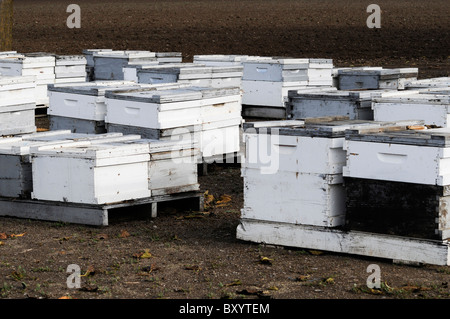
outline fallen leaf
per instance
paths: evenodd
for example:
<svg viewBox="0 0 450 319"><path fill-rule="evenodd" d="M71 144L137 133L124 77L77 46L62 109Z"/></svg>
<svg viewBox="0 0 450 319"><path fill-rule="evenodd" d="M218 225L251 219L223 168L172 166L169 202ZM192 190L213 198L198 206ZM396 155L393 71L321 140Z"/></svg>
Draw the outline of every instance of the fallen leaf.
<svg viewBox="0 0 450 319"><path fill-rule="evenodd" d="M150 253L148 249L143 250L145 251L135 254L134 255L135 258L141 258L139 259L149 258L153 257L151 253Z"/></svg>
<svg viewBox="0 0 450 319"><path fill-rule="evenodd" d="M201 267L197 265L186 265L184 269L188 270L199 271L201 270Z"/></svg>
<svg viewBox="0 0 450 319"><path fill-rule="evenodd" d="M10 236L11 238L20 237L24 236L26 233L22 233L20 234L11 234Z"/></svg>
<svg viewBox="0 0 450 319"><path fill-rule="evenodd" d="M299 281L303 282L308 280L310 277L310 275L301 275L297 277L296 280Z"/></svg>
<svg viewBox="0 0 450 319"><path fill-rule="evenodd" d="M158 268L155 264L151 264L150 266L146 266L141 268L142 271L150 273L154 271L155 271L159 270L159 266Z"/></svg>
<svg viewBox="0 0 450 319"><path fill-rule="evenodd" d="M0 241L0 246L5 244L4 243L4 242Z"/></svg>
<svg viewBox="0 0 450 319"><path fill-rule="evenodd" d="M309 250L309 253L313 255L322 255L323 253L323 251L313 250Z"/></svg>
<svg viewBox="0 0 450 319"><path fill-rule="evenodd" d="M230 195L224 194L219 199L215 204L215 207L225 207L229 205L228 203L232 200L232 197Z"/></svg>
<svg viewBox="0 0 450 319"><path fill-rule="evenodd" d="M125 230L122 230L121 234L118 236L121 238L125 238L130 236L129 232Z"/></svg>
<svg viewBox="0 0 450 319"><path fill-rule="evenodd" d="M333 284L335 283L334 278L330 277L328 278L324 278L323 281L324 283L329 284Z"/></svg>
<svg viewBox="0 0 450 319"><path fill-rule="evenodd" d="M272 265L272 260L274 259L268 259L270 258L266 257L261 256L259 262L262 264Z"/></svg>
<svg viewBox="0 0 450 319"><path fill-rule="evenodd" d="M68 296L63 296L59 298L57 299L72 299L72 297Z"/></svg>
<svg viewBox="0 0 450 319"><path fill-rule="evenodd" d="M242 285L242 282L238 279L237 279L232 282L225 285L226 286L228 287L233 286Z"/></svg>
<svg viewBox="0 0 450 319"><path fill-rule="evenodd" d="M5 234L7 233L0 233L0 239L6 239L9 237Z"/></svg>
<svg viewBox="0 0 450 319"><path fill-rule="evenodd" d="M93 275L95 272L95 268L91 265L89 266L88 267L88 268L85 274L83 275L79 275L82 277L86 277L90 275Z"/></svg>

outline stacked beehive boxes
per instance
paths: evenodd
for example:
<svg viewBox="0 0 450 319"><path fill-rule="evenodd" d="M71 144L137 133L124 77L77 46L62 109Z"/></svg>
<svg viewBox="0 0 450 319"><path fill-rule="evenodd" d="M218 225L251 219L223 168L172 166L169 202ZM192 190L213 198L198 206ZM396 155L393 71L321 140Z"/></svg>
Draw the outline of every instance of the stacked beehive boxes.
<svg viewBox="0 0 450 319"><path fill-rule="evenodd" d="M201 159L240 151L239 150L239 140L240 132L239 127L242 121L241 110L241 93L239 88L229 88L195 87L178 84L178 88L159 90L137 90L129 92L109 92L105 93L107 109L106 123L108 132L114 132L133 133L138 132L146 138L159 139L181 139L186 138L197 141L200 145Z"/></svg>
<svg viewBox="0 0 450 319"><path fill-rule="evenodd" d="M243 74L243 67L238 65L226 66L205 66L200 64L190 63L184 63L180 64L168 64L156 66L144 66L136 69L137 77L139 83L175 83L189 84L193 86L200 86L217 88L230 87L241 87L241 83Z"/></svg>
<svg viewBox="0 0 450 319"><path fill-rule="evenodd" d="M31 194L33 187L32 177L31 148L33 147L57 144L60 145L77 141L95 138L100 139L121 136L122 134L115 133L106 135L100 134L94 136L83 134L74 134L69 131L59 130L61 131L55 131L41 132L33 134L22 134L17 136L0 139L0 172L0 197L6 197L27 199L31 198Z"/></svg>
<svg viewBox="0 0 450 319"><path fill-rule="evenodd" d="M36 131L35 120L36 96L36 81L34 76L0 76L0 136L5 135L11 135L35 132Z"/></svg>
<svg viewBox="0 0 450 319"><path fill-rule="evenodd" d="M243 100L245 115L252 117L286 118L286 114L285 103L287 99L289 91L301 89L307 87L332 87L332 60L324 59L304 59L282 58L271 58L263 57L246 59L243 63L244 71L242 86L244 91Z"/></svg>
<svg viewBox="0 0 450 319"><path fill-rule="evenodd" d="M448 264L449 248L446 242L450 230L446 209L448 205L448 180L447 155L450 133L449 129L418 130L425 128L420 121L386 122L362 121L336 121L320 123L319 119L305 121L282 121L246 123L246 157L243 165L244 189L244 207L241 214L241 223L237 229L237 238L256 242L371 256L413 262ZM271 198L271 201L261 201L261 198Z"/></svg>
<svg viewBox="0 0 450 319"><path fill-rule="evenodd" d="M30 54L24 55L20 54L16 55L10 55L0 58L0 74L6 76L35 76L35 81L36 85L35 90L35 101L37 107L44 106L48 106L47 85L49 84L53 84L55 80L55 57L51 55L46 55L37 53L35 54Z"/></svg>
<svg viewBox="0 0 450 319"><path fill-rule="evenodd" d="M241 215L245 219L260 219L266 221L332 227L345 225L345 200L342 173L342 169L346 162L346 153L343 147L346 130L351 129L369 128L376 129L383 127L397 126L404 127L403 123L365 121L349 120L333 120L316 118L305 121L281 121L244 123L245 131L246 154L242 169L244 180L244 208ZM271 198L271 202L261 201L261 198Z"/></svg>
<svg viewBox="0 0 450 319"><path fill-rule="evenodd" d="M348 216L347 228L362 231L434 241L437 246L444 248L444 256L431 249L428 256L422 256L423 252L411 251L407 242L403 249L409 253L408 257L418 262L431 262L444 265L448 263L447 241L450 235L450 225L447 212L449 201L448 188L450 184L448 162L450 146L449 140L450 132L448 128L428 129L423 126L419 129L402 131L361 132L347 131L345 146L348 155L348 159L343 171L346 185Z"/></svg>
<svg viewBox="0 0 450 319"><path fill-rule="evenodd" d="M90 82L48 85L49 105L48 113L50 122L50 127L52 130L61 129L68 129L80 133L106 133L105 118L106 114L105 93L108 90L129 90L143 87L146 85L139 85L134 82L120 81L92 81Z"/></svg>
<svg viewBox="0 0 450 319"><path fill-rule="evenodd" d="M190 141L166 141L143 139L138 135L124 135L120 133L92 134L73 133L67 130L58 130L25 135L0 139L0 162L3 168L0 172L0 196L21 199L34 199L43 201L66 202L82 204L104 204L155 196L167 195L190 192L200 190L197 178L197 166L198 146Z"/></svg>
<svg viewBox="0 0 450 319"><path fill-rule="evenodd" d="M137 63L147 61L157 61L156 54L155 52L147 51L129 51L104 50L100 51L94 51L92 55L94 62L94 76L95 80L124 80L123 69L128 63Z"/></svg>
<svg viewBox="0 0 450 319"><path fill-rule="evenodd" d="M338 86L340 90L372 89L391 89L398 90L403 89L406 82L416 80L418 75L418 69L416 68L378 69L368 68L356 69L344 69L338 70Z"/></svg>
<svg viewBox="0 0 450 319"><path fill-rule="evenodd" d="M55 83L62 83L85 82L87 75L86 71L87 63L86 58L82 55L55 55Z"/></svg>
<svg viewBox="0 0 450 319"><path fill-rule="evenodd" d="M92 49L90 50L85 50L84 53L88 58L88 62L91 67L91 79L96 80L124 80L124 71L123 69L129 65L149 64L160 64L181 63L182 57L180 52L157 52L138 50L128 50L122 51L107 49L98 50Z"/></svg>

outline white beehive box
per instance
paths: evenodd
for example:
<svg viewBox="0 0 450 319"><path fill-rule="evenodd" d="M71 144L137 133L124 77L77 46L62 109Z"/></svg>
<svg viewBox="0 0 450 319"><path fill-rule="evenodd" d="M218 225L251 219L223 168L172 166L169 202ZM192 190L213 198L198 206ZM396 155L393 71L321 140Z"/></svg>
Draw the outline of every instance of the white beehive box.
<svg viewBox="0 0 450 319"><path fill-rule="evenodd" d="M450 94L432 94L435 93L439 93L438 91L428 92L423 92L427 94L421 94L418 92L410 92L410 90L405 90L405 94L390 96L384 96L378 97L374 96L372 106L374 116L374 120L378 121L420 119L424 121L426 125L434 125L440 127L450 127Z"/></svg>
<svg viewBox="0 0 450 319"><path fill-rule="evenodd" d="M211 67L207 67L196 64L189 63L183 64L167 64L156 66L144 66L136 70L139 83L157 84L160 83L175 83L179 81L189 84L195 84L195 86L211 86L211 75L212 71Z"/></svg>
<svg viewBox="0 0 450 319"><path fill-rule="evenodd" d="M211 156L212 151L208 152L206 150L214 150L222 148L225 139L235 139L239 134L239 126L241 122L241 94L239 88L221 88L182 87L177 89L154 91L137 90L133 92L121 93L107 92L107 115L106 120L108 128L119 125L123 128L127 126L153 130L182 130L191 127L199 127L199 132L194 134L194 138L199 142L202 156L204 152ZM224 128L234 126L232 137L224 133Z"/></svg>
<svg viewBox="0 0 450 319"><path fill-rule="evenodd" d="M404 85L406 90L428 89L429 88L446 88L450 87L450 77L439 77L437 78L432 78L416 80L408 81Z"/></svg>
<svg viewBox="0 0 450 319"><path fill-rule="evenodd" d="M29 133L36 131L35 120L36 96L35 93L35 76L0 76L0 135L5 135Z"/></svg>
<svg viewBox="0 0 450 319"><path fill-rule="evenodd" d="M245 60L256 59L263 59L263 57L256 56L240 55L234 55L216 54L194 55L193 59L193 63L203 64L209 66L230 66L241 65ZM272 59L269 57L265 57L265 59Z"/></svg>
<svg viewBox="0 0 450 319"><path fill-rule="evenodd" d="M346 138L345 147L348 157L344 172L344 176L360 178L413 183L442 186L450 184L450 168L448 159L450 152L449 136L450 132L448 128L440 128L436 129L412 130L397 132L366 133L349 132Z"/></svg>
<svg viewBox="0 0 450 319"><path fill-rule="evenodd" d="M361 230L372 228L379 232L391 231L396 235L399 230L407 234L405 236L447 241L450 236L450 220L447 212L450 199L448 188L450 184L449 167L450 142L449 144L450 128L426 129L416 129L397 131L363 132L348 131L344 147L348 155L347 163L344 168L343 173L348 185L348 196L352 214L351 224L354 228ZM356 227L365 227L360 229Z"/></svg>
<svg viewBox="0 0 450 319"><path fill-rule="evenodd" d="M29 198L32 191L32 170L30 152L30 148L41 146L58 145L82 141L101 140L105 141L119 138L123 138L123 135L118 133L110 134L74 134L69 131L60 130L62 131L51 131L26 134L14 137L0 138L0 167L3 167L0 171L0 197ZM126 136L127 140L138 139L140 136Z"/></svg>
<svg viewBox="0 0 450 319"><path fill-rule="evenodd" d="M50 55L44 56L46 55L32 54L26 55L8 56L0 58L0 74L6 76L35 76L35 81L36 85L35 92L35 97L36 105L48 105L47 89L47 85L54 83L55 79L54 68L55 70L55 57Z"/></svg>
<svg viewBox="0 0 450 319"><path fill-rule="evenodd" d="M148 163L150 159L148 144L133 144L113 143L93 145L88 142L76 142L70 146L66 145L56 146L58 145L38 147L31 150L32 156L33 188L32 198L40 200L92 204L105 204L150 197L151 193L148 187Z"/></svg>
<svg viewBox="0 0 450 319"><path fill-rule="evenodd" d="M343 149L344 135L345 130L352 127L365 126L371 127L379 125L366 122L336 122L329 125L325 123L313 124L305 124L301 121L277 121L273 121L265 128L265 122L248 123L244 124L244 133L246 149L245 160L242 166L242 173L244 180L244 207L241 213L243 219L257 219L266 221L331 227L343 225L345 221L345 200L342 175L342 168L345 163L345 153ZM271 201L261 201L261 198L271 198Z"/></svg>
<svg viewBox="0 0 450 319"><path fill-rule="evenodd" d="M94 65L94 74L95 80L124 80L123 72L123 68L130 62L153 61L157 61L156 54L155 52L145 51L102 51L93 53Z"/></svg>
<svg viewBox="0 0 450 319"><path fill-rule="evenodd" d="M345 90L370 89L391 89L395 90L400 89L404 89L404 84L409 81L417 79L418 73L418 68L399 68L397 69L383 69L379 70L367 69L353 69L349 70L345 69L338 71L339 83L339 90Z"/></svg>
<svg viewBox="0 0 450 319"><path fill-rule="evenodd" d="M50 119L50 127L52 130L57 129L69 129L75 132L82 133L89 133L93 134L106 132L105 121L106 114L105 91L128 91L138 89L148 88L161 89L173 87L175 85L153 85L139 84L129 81L90 81L92 82L62 84L49 86L49 107L48 112Z"/></svg>
<svg viewBox="0 0 450 319"><path fill-rule="evenodd" d="M184 63L180 64L167 64L155 66L142 66L135 69L138 83L179 83L188 84L194 86L199 86L219 88L228 87L240 87L243 74L243 67L238 65L230 66L206 66L198 64L188 63ZM127 71L131 80L133 77L133 70Z"/></svg>
<svg viewBox="0 0 450 319"><path fill-rule="evenodd" d="M155 52L156 56L157 62L161 64L172 63L181 63L182 61L182 53L180 52Z"/></svg>
<svg viewBox="0 0 450 319"><path fill-rule="evenodd" d="M85 82L87 74L86 69L87 59L82 55L55 55L55 83Z"/></svg>
<svg viewBox="0 0 450 319"><path fill-rule="evenodd" d="M309 61L307 76L308 74L308 86L333 86L333 63L332 59L319 59L311 58Z"/></svg>
<svg viewBox="0 0 450 319"><path fill-rule="evenodd" d="M329 227L342 226L345 222L345 195L343 183L343 168L346 163L346 153L344 149L345 133L347 129L378 129L382 127L403 127L411 123L380 122L351 120L331 121L321 121L313 119L304 124L300 121L274 121L267 124L263 122L248 123L244 125L244 132L246 148L245 160L242 166L242 173L244 180L244 207L241 213L242 219L256 219L276 223L283 223L300 224ZM271 198L271 201L261 201L261 198Z"/></svg>
<svg viewBox="0 0 450 319"><path fill-rule="evenodd" d="M148 187L151 192L152 196L168 195L186 192L197 191L200 189L198 178L197 170L199 151L198 145L188 140L180 141L145 139L127 140L125 135L124 144L145 144L149 146L150 160L148 164ZM93 143L104 144L102 140L93 141Z"/></svg>

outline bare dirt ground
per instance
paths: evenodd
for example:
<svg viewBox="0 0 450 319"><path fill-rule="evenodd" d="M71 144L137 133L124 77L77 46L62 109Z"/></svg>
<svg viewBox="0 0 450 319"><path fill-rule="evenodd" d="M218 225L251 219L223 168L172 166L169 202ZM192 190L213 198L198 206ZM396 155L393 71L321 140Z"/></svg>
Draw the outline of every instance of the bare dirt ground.
<svg viewBox="0 0 450 319"><path fill-rule="evenodd" d="M0 217L0 298L9 299L39 298L108 299L259 299L449 299L450 268L430 265L414 266L396 264L389 260L311 251L297 248L268 246L236 240L235 235L243 203L241 171L235 166L213 166L208 175L199 177L202 189L213 195L215 199L204 213L190 211L188 207L164 207L154 219L136 209L121 211L111 217L109 227L97 227ZM337 66L366 65L392 67L419 67L421 77L449 76L449 1L377 1L382 9L382 29L368 29L366 23L368 2L362 1L245 0L163 1L75 1L81 6L82 29L67 29L66 24L66 8L72 1L25 1L15 0L14 49L20 52L44 51L65 54L79 54L85 48L103 48L182 52L186 61L191 60L193 55L217 53L332 58ZM372 291L366 287L367 268L371 263L381 266L382 289ZM66 268L71 264L80 265L82 274L82 289L68 289ZM231 201L221 208L216 202L224 195L230 195Z"/></svg>

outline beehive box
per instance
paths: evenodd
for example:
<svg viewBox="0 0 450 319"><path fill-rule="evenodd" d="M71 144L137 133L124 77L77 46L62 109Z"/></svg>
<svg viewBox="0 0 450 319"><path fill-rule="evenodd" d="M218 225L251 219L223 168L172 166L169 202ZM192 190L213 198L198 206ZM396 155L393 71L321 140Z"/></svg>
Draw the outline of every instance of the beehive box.
<svg viewBox="0 0 450 319"><path fill-rule="evenodd" d="M308 74L308 86L325 86L329 87L333 86L333 63L332 59L319 59L311 58L309 61L307 76Z"/></svg>
<svg viewBox="0 0 450 319"><path fill-rule="evenodd" d="M194 55L193 59L193 63L202 64L208 66L229 66L242 65L242 62L248 60L252 60L259 59L257 60L266 59L272 59L269 57L264 57L244 55L236 55L214 54L207 54L203 55Z"/></svg>
<svg viewBox="0 0 450 319"><path fill-rule="evenodd" d="M149 176L148 183L148 187L151 192L152 196L157 196L175 194L187 192L198 191L200 188L198 181L197 167L199 152L198 144L187 140L174 141L172 140L162 140L146 139L126 140L125 138L124 143L129 144L144 144L149 145L150 160L148 164L148 172ZM98 140L93 142L103 144L103 140Z"/></svg>
<svg viewBox="0 0 450 319"><path fill-rule="evenodd" d="M450 121L449 109L450 105L450 94L436 94L440 91L422 92L427 94L421 94L417 92L408 93L411 91L407 90L403 94L395 96L385 96L378 97L374 96L372 106L374 116L374 120L380 121L395 120L422 119L426 125L432 125L440 127L450 127Z"/></svg>
<svg viewBox="0 0 450 319"><path fill-rule="evenodd" d="M30 53L25 55L20 54L18 55L13 55L0 58L0 74L4 76L35 76L35 101L37 106L48 106L47 85L49 84L53 84L55 80L55 76L54 72L55 66L55 57L51 55L46 55L39 53L34 54Z"/></svg>
<svg viewBox="0 0 450 319"><path fill-rule="evenodd" d="M439 77L437 78L431 78L416 80L407 81L404 85L407 90L427 89L428 88L441 88L450 87L450 77Z"/></svg>
<svg viewBox="0 0 450 319"><path fill-rule="evenodd" d="M198 64L188 63L183 63L181 64L167 64L156 66L143 66L135 69L139 83L179 83L188 84L194 86L201 86L218 88L229 87L240 87L243 73L243 66L206 66ZM131 69L130 72L130 78L133 77Z"/></svg>
<svg viewBox="0 0 450 319"><path fill-rule="evenodd" d="M179 89L155 91L137 91L125 93L119 93L107 92L107 116L106 120L108 128L117 129L129 127L137 127L157 136L166 135L173 133L177 135L194 131L199 128L199 137L193 136L199 142L202 156L206 150L212 150L221 149L225 139L239 137L239 127L241 120L241 96L239 88L219 88L183 87ZM212 138L208 138L208 143L203 142L203 133L210 128L218 129L231 126L235 127L232 135L224 134L222 130ZM238 151L239 143L234 149Z"/></svg>
<svg viewBox="0 0 450 319"><path fill-rule="evenodd" d="M106 132L105 121L106 111L105 96L105 91L110 90L126 90L139 87L134 82L118 81L90 81L92 82L75 83L57 84L48 86L49 103L48 113L50 122L50 128L53 130L68 129L78 133L89 133L94 134Z"/></svg>
<svg viewBox="0 0 450 319"><path fill-rule="evenodd" d="M395 127L400 123L376 123L372 121L353 121L349 120L333 121L322 121L311 120L304 123L296 121L283 121L277 127L277 121L269 122L270 127L264 127L264 122L244 125L244 132L246 148L245 160L243 164L242 173L244 180L244 207L241 214L243 219L253 219L276 223L285 223L311 225L323 227L337 227L345 224L345 196L342 173L342 169L346 162L346 153L343 147L345 130L352 128L377 128L390 125ZM271 198L271 201L261 201L261 198Z"/></svg>
<svg viewBox="0 0 450 319"><path fill-rule="evenodd" d="M349 71L356 70L381 70L384 68L382 67L377 67L364 66L360 67L337 67L333 68L332 73L332 86L338 88L339 88L339 71L344 70L351 70Z"/></svg>
<svg viewBox="0 0 450 319"><path fill-rule="evenodd" d="M369 91L337 91L333 90L327 91L326 90L309 92L305 92L305 90L297 91L292 90L288 94L288 100L286 108L289 119L299 119L332 116L347 116L349 119L370 120L374 119L372 107L372 93Z"/></svg>
<svg viewBox="0 0 450 319"><path fill-rule="evenodd" d="M36 100L35 89L36 85L34 76L0 76L0 135L10 135L36 132L35 117Z"/></svg>
<svg viewBox="0 0 450 319"><path fill-rule="evenodd" d="M105 118L107 110L105 100L105 91L125 92L138 89L162 90L177 87L181 87L181 85L171 84L150 85L144 84L140 84L130 81L90 81L92 82L62 84L49 86L49 108L48 112L50 120L50 127L52 130L61 129L71 129L73 132L94 134L106 132Z"/></svg>
<svg viewBox="0 0 450 319"><path fill-rule="evenodd" d="M93 56L95 52L110 52L114 50L110 49L84 49L82 52L86 59L86 81L95 81L95 73L94 58Z"/></svg>
<svg viewBox="0 0 450 319"><path fill-rule="evenodd" d="M113 143L93 145L87 141L61 147L56 145L39 147L31 149L32 157L33 191L31 197L38 200L92 204L105 204L150 197L151 193L148 187L148 178L149 146L145 144L133 144Z"/></svg>
<svg viewBox="0 0 450 319"><path fill-rule="evenodd" d="M183 63L181 64L169 64L154 66L146 66L136 69L138 81L140 83L156 84L161 83L174 83L181 81L191 84L195 82L196 86L211 86L211 75L212 71L211 67L205 67L197 64L187 63Z"/></svg>
<svg viewBox="0 0 450 319"><path fill-rule="evenodd" d="M82 55L55 55L55 83L85 82L87 77L86 68L87 62L86 58Z"/></svg>
<svg viewBox="0 0 450 319"><path fill-rule="evenodd" d="M448 189L444 188L439 189L432 185L427 185L423 188L413 183L396 184L390 181L380 189L380 180L375 184L365 183L372 180L349 178L342 175L344 180L344 193L347 210L345 219L346 223L340 227L327 227L297 223L273 221L271 215L272 207L265 206L260 212L260 216L251 210L249 216L243 209L243 216L236 232L238 239L254 242L336 252L391 259L398 261L442 265L449 265L449 247L447 241L441 239L449 237L446 228L448 222L443 214L447 206ZM418 216L413 212L409 212L408 207L413 211L418 209L414 205L418 205L421 218L417 220L414 228L408 227L409 235L418 230L425 231L429 230L430 219L426 221L427 225L422 223L431 216L432 222L439 225L438 234L438 239L434 239L413 237L391 232L390 227L386 233L378 232L386 226L381 223L375 227L358 228L358 223L363 221L367 224L374 215L378 216L377 220L383 222L385 218L397 221L390 226L402 227L405 223L411 225L412 219ZM396 134L404 140L403 132L408 131L410 124L417 129L419 122L388 123L371 122L373 126L362 126L358 129L346 131L346 144L348 135L355 136L370 133L376 136L387 131L391 134ZM354 203L364 215L357 219L351 214L351 225L357 229L349 227L348 207L353 214L355 210ZM358 153L353 153L344 146L344 151L357 158ZM270 198L277 198L285 195L270 193ZM404 214L395 213L396 208L404 209ZM440 209L441 216L437 218L436 208ZM373 203L384 204L376 207L370 207ZM354 198L349 199L347 194L356 194ZM406 216L407 220L400 220L398 216ZM393 207L387 208L388 203L394 203ZM369 170L373 165L364 164ZM398 203L406 203L407 209ZM285 203L280 202L278 207L282 207ZM315 188L323 186L320 184L315 184ZM286 185L283 191L290 191ZM291 185L296 184L292 177ZM322 156L310 156L316 159ZM385 207L390 215L384 212ZM287 154L295 154L292 150ZM289 156L283 151L284 157ZM407 191L402 193L401 188ZM261 216L270 216L262 219ZM274 145L280 145L279 141Z"/></svg>
<svg viewBox="0 0 450 319"><path fill-rule="evenodd" d="M349 227L377 232L420 238L447 240L450 236L450 222L447 216L447 209L449 202L448 186L450 185L448 162L450 132L448 128L413 130L391 132L347 132L345 145L348 155L347 163L344 169L344 174L348 188L347 195L351 214L349 220ZM378 216L373 212L378 211Z"/></svg>
<svg viewBox="0 0 450 319"><path fill-rule="evenodd" d="M32 167L31 162L30 149L34 147L57 144L58 145L69 143L76 141L99 139L109 139L118 137L123 135L118 133L114 134L100 134L96 135L78 134L74 134L69 131L60 130L62 131L54 131L40 132L32 134L26 134L14 137L0 138L0 167L3 167L0 171L0 197L24 198L29 198L33 188L32 183ZM138 138L134 136L128 136L127 139Z"/></svg>
<svg viewBox="0 0 450 319"><path fill-rule="evenodd" d="M172 63L181 63L182 61L182 53L180 52L155 52L156 56L157 62L161 64Z"/></svg>
<svg viewBox="0 0 450 319"><path fill-rule="evenodd" d="M118 51L112 50L114 51L97 51L93 53L94 65L94 74L95 80L124 80L123 72L123 68L130 62L153 61L157 61L156 54L155 52L147 51Z"/></svg>
<svg viewBox="0 0 450 319"><path fill-rule="evenodd" d="M379 70L367 69L353 69L349 70L345 69L338 71L339 85L340 90L374 89L404 89L404 84L409 81L417 79L418 73L418 68L398 68L396 69L383 69Z"/></svg>

